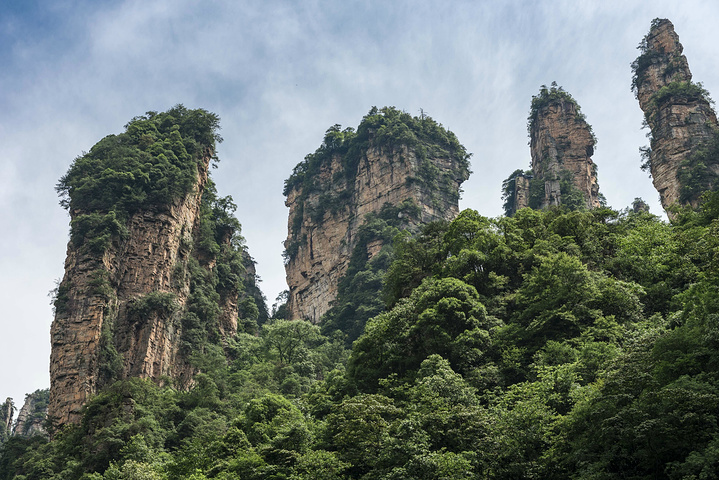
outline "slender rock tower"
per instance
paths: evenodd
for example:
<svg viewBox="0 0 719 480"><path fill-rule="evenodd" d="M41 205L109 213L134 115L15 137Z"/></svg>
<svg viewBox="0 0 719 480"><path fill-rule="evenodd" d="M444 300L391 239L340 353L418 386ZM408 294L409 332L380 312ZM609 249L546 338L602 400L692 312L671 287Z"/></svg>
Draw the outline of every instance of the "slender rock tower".
<svg viewBox="0 0 719 480"><path fill-rule="evenodd" d="M13 420L15 409L12 398L7 398L5 402L0 405L0 446L12 435Z"/></svg>
<svg viewBox="0 0 719 480"><path fill-rule="evenodd" d="M645 160L643 168L650 170L654 185L660 195L662 205L666 209L675 204L697 206L703 192L717 187L719 172L719 147L717 139L717 118L710 104L708 94L699 83L692 83L692 76L682 46L671 22L666 19L654 19L649 32L639 46L641 54L632 64L634 74L632 86L651 132L651 145L643 153Z"/></svg>
<svg viewBox="0 0 719 480"><path fill-rule="evenodd" d="M596 166L591 158L596 142L591 127L586 121L577 103L570 94L554 83L550 88L543 86L538 95L533 97L531 107L528 126L530 140L531 162L531 171L516 170L504 183L505 212L510 216L523 207L542 209L552 206L564 205L572 209L592 209L601 205L601 197L597 180Z"/></svg>

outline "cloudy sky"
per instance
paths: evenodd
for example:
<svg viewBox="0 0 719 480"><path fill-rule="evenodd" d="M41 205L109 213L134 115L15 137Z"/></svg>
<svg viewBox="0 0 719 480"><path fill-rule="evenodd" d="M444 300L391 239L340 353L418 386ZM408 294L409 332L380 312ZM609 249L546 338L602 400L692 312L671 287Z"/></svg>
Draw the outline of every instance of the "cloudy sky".
<svg viewBox="0 0 719 480"><path fill-rule="evenodd" d="M0 10L0 397L13 396L19 408L25 393L49 386L49 330L52 318L48 294L62 274L70 221L53 188L74 158L108 134L121 132L126 121L149 110L161 111L179 103L211 110L222 118L221 164L213 173L221 195L233 195L251 254L255 257L269 305L285 287L281 253L288 218L281 187L294 166L318 147L327 128L335 123L355 127L372 106L392 105L417 116L421 109L455 133L473 155L471 179L465 183L461 206L491 217L501 215L500 184L513 170L530 166L525 122L531 99L541 85L557 81L578 100L599 141L594 160L598 166L600 187L611 206L621 210L641 195L656 214L661 212L650 178L640 170L638 148L647 142L641 127L642 114L630 90L630 64L637 55L636 47L656 16L673 20L696 80L719 96L719 68L715 38L719 1L609 0L339 1L201 0L2 0Z"/></svg>

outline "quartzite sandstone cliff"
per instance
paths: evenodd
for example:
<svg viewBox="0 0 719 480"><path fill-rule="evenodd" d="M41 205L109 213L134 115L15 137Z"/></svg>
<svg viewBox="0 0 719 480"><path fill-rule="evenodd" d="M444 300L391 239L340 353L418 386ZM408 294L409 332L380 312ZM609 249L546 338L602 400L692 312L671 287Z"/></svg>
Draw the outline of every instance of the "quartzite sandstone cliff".
<svg viewBox="0 0 719 480"><path fill-rule="evenodd" d="M37 435L46 435L45 427L45 423L47 412L49 393L48 389L38 390L30 394L26 395L25 401L18 413L16 423L13 429L13 435L28 438Z"/></svg>
<svg viewBox="0 0 719 480"><path fill-rule="evenodd" d="M573 208L596 208L602 203L597 180L596 166L591 158L594 152L595 140L591 129L575 100L560 87L554 84L549 88L543 87L539 95L533 97L529 121L530 148L531 154L531 170L527 172L517 171L505 182L505 209L509 215L522 208L529 207L541 209L553 206L563 205Z"/></svg>
<svg viewBox="0 0 719 480"><path fill-rule="evenodd" d="M109 212L88 212L72 206L89 181L106 181L108 168L95 177L84 173L62 179L67 186L73 232L68 247L64 278L58 288L55 319L51 329L52 348L50 369L51 383L48 415L60 424L79 421L82 404L103 386L117 379L131 377L149 378L161 383L170 378L179 389L188 387L196 370L189 357L197 352L198 331L216 342L237 332L241 253L232 240L240 226L226 221L214 231L211 219L222 215L228 203L221 208L203 202L203 193L213 199L214 189L207 193L209 163L214 157L213 144L201 127L217 118L203 111L189 111L180 106L165 114L150 112L148 117L130 123L125 134L105 138L89 154L91 158L80 158L82 168L93 169L96 162L112 161L115 169L132 168L130 173L115 174L111 181L125 183L110 200L116 203ZM218 306L214 317L192 307L192 298L204 295ZM127 202L123 195L134 188L138 190L130 198L133 209L124 221L116 220L115 211ZM219 273L215 266L226 250L233 262ZM221 274L225 276L210 283L211 293L201 291L203 279ZM103 221L116 230L103 234ZM80 220L93 227L82 231ZM119 158L104 159L113 156L118 144ZM185 169L185 178L172 165ZM187 339L182 333L195 332L194 337ZM179 193L177 184L184 182L184 190ZM170 201L149 201L153 196ZM144 160L133 165L133 156ZM167 192L174 192L171 197L160 197ZM180 129L171 124L175 121L182 124ZM104 248L92 247L103 242Z"/></svg>
<svg viewBox="0 0 719 480"><path fill-rule="evenodd" d="M128 223L127 240L113 246L106 251L99 262L94 254L69 245L65 265L65 275L60 287L66 290L65 307L58 310L51 329L52 350L50 367L51 387L49 414L60 423L79 421L80 409L90 395L97 391L108 372L100 371L102 351L113 348L123 357L121 377L136 376L158 379L163 375L177 379L180 386L187 385L192 373L187 363L178 358L180 342L177 316L188 299L189 286L186 280L178 286L173 278L173 267L189 257L193 233L198 227L200 201L211 155L209 151L204 157L195 186L191 193L159 212L141 211L131 217ZM163 294L174 295L175 313L164 310L133 313L133 306L149 294Z"/></svg>
<svg viewBox="0 0 719 480"><path fill-rule="evenodd" d="M660 195L662 205L666 209L675 204L696 206L702 192L715 187L719 173L719 159L716 154L717 118L711 107L706 93L700 85L691 82L692 76L682 46L671 22L665 19L657 19L652 22L651 30L640 45L641 54L632 65L634 72L633 88L651 131L651 143L646 164L650 169L654 185Z"/></svg>
<svg viewBox="0 0 719 480"><path fill-rule="evenodd" d="M469 175L467 156L453 135L428 117L417 118L390 108L379 110L374 109L363 120L356 133L351 128L340 133L338 125L329 130L321 148L297 167L286 188L286 204L289 208L288 235L286 242L286 270L289 289L288 319L307 319L315 323L328 311L338 292L338 283L347 270L357 239L358 230L368 213L377 213L387 204L396 206L404 202L413 202L418 215L407 215L401 224L410 229L434 220L449 220L457 216L460 185ZM372 242L367 247L370 258L382 248L381 242Z"/></svg>

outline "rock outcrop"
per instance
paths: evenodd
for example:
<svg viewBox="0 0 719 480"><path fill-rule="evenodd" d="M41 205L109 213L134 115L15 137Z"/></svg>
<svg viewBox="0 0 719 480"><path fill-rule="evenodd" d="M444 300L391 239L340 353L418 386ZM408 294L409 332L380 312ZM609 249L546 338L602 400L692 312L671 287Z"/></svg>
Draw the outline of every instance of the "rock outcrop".
<svg viewBox="0 0 719 480"><path fill-rule="evenodd" d="M573 209L591 209L600 206L602 201L597 180L596 166L591 158L596 142L591 127L586 121L577 103L571 95L553 83L550 88L542 87L539 95L533 97L528 126L530 138L531 170L526 172L517 169L504 183L505 212L509 215L524 207L542 209L552 206L563 205Z"/></svg>
<svg viewBox="0 0 719 480"><path fill-rule="evenodd" d="M49 414L60 423L76 422L79 418L80 409L87 399L105 383L115 378L117 372L121 378L135 376L159 379L163 376L177 379L180 387L186 386L191 377L191 368L179 358L180 337L179 315L186 303L189 292L189 281L183 279L179 285L173 275L174 266L188 259L193 232L198 228L200 203L211 154L206 152L192 192L163 211L140 211L128 220L127 239L108 249L99 261L95 254L69 243L64 277L61 286L63 307L57 309L51 332L52 347L50 368L51 386ZM107 371L119 367L119 372Z"/></svg>
<svg viewBox="0 0 719 480"><path fill-rule="evenodd" d="M12 432L13 421L15 409L12 398L7 398L5 402L0 405L0 445L5 442Z"/></svg>
<svg viewBox="0 0 719 480"><path fill-rule="evenodd" d="M644 152L645 160L643 167L650 170L654 185L660 195L662 205L666 209L675 204L696 206L703 191L715 188L719 174L719 160L717 142L717 119L708 99L707 93L700 84L693 83L691 73L682 46L671 22L665 19L655 19L648 34L639 46L641 54L632 65L634 76L632 86L651 132L651 147Z"/></svg>
<svg viewBox="0 0 719 480"><path fill-rule="evenodd" d="M208 167L214 156L213 128L217 124L214 115L199 110L189 111L180 106L168 112L133 120L122 135L107 137L83 157L78 158L66 177L62 179L70 212L72 231L65 264L65 275L57 291L56 314L51 330L51 384L48 414L58 424L78 422L81 408L88 398L105 385L122 378L143 377L163 383L170 379L177 388L188 388L196 371L189 356L202 350L202 342L221 340L237 333L237 304L242 274L242 251L233 237L239 232L239 223L230 215L235 208L228 199L213 204L214 186L208 181ZM111 193L99 203L93 198L106 193L104 189L83 198L83 189L106 184ZM142 158L144 163L133 163L134 157ZM112 162L112 167L104 167L102 162ZM114 178L106 179L111 168ZM125 185L118 189L113 182Z"/></svg>
<svg viewBox="0 0 719 480"><path fill-rule="evenodd" d="M321 148L296 167L293 175L286 183L286 204L289 208L288 235L285 245L287 282L289 287L288 319L308 319L317 324L337 296L339 281L345 274L358 238L358 230L369 213L377 213L386 205L414 204L416 214L405 215L402 224L411 229L425 223L437 220L450 220L457 215L460 185L469 175L468 156L454 136L428 117L416 118L389 107L381 110L373 109L363 120L356 133L350 128L340 132L339 125L329 129ZM367 246L370 259L383 246L374 242Z"/></svg>
<svg viewBox="0 0 719 480"><path fill-rule="evenodd" d="M47 433L44 426L47 414L49 395L49 389L38 390L30 394L26 395L25 401L18 413L16 423L13 430L13 435L28 438L37 435L47 436Z"/></svg>

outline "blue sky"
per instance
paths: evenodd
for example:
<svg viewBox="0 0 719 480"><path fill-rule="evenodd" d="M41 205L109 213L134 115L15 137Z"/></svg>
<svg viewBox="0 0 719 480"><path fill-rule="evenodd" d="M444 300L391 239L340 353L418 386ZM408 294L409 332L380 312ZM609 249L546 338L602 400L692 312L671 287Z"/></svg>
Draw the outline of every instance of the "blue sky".
<svg viewBox="0 0 719 480"><path fill-rule="evenodd" d="M453 132L472 154L473 175L465 185L461 208L472 208L489 217L501 215L500 183L516 168L529 168L526 121L531 99L541 85L556 81L577 99L599 140L594 160L598 166L600 188L613 208L622 209L639 195L649 202L654 213L661 212L650 178L639 169L639 148L648 142L641 128L642 114L630 90L630 64L637 55L636 47L655 17L669 18L675 25L696 80L719 96L719 71L715 38L719 1L569 1L518 0L496 1L311 1L127 0L123 1L7 0L0 3L0 138L0 340L0 396L13 396L19 405L25 393L48 386L49 332L52 315L47 294L62 275L70 219L60 206L53 187L75 158L107 134L120 132L128 120L149 110L164 110L178 103L217 112L223 123L219 169L212 171L221 195L233 195L251 254L255 257L269 305L285 285L281 254L288 221L281 187L295 165L319 146L326 129L333 124L355 127L372 106L392 105L416 115L422 109Z"/></svg>

